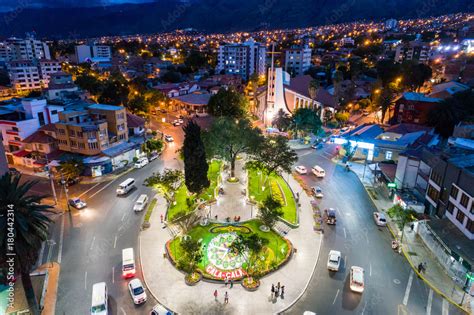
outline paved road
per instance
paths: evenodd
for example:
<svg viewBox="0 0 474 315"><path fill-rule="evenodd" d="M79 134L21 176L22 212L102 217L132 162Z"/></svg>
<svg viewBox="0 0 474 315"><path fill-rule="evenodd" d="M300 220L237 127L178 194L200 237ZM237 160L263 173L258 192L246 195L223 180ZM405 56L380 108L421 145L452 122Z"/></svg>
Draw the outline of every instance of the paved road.
<svg viewBox="0 0 474 315"><path fill-rule="evenodd" d="M110 314L149 314L150 308L157 303L149 294L147 304L140 306L134 306L128 291L127 282L121 278L121 252L123 248L133 247L138 259L138 235L144 212L137 214L132 211L133 204L140 194L144 193L152 197L153 193L151 189L142 185L143 181L154 172L160 171L166 168L177 168L182 167L182 162L177 159L177 150L181 145L183 137L181 128L157 123L151 128L162 130L167 134L172 134L176 142L168 144L161 158L138 170L134 170L112 181L97 184L77 185L71 187L70 196L80 196L88 202L88 208L79 211L75 210L58 217L51 229L50 241L46 242L44 247L40 254L40 263L53 260L61 262L61 272L58 292L56 314L88 314L90 308L92 285L97 282L105 281L108 285L109 295L109 308ZM117 197L115 191L118 184L129 176L135 178L137 189L133 190L125 197ZM43 180L36 188L37 192L51 191L47 180ZM141 279L141 270L137 259L137 274Z"/></svg>
<svg viewBox="0 0 474 315"><path fill-rule="evenodd" d="M307 309L318 314L401 314L461 314L458 310L431 290L413 272L404 257L393 251L390 244L391 240L390 232L385 228L375 226L372 214L376 209L356 175L331 162L330 158L334 153L334 146L327 146L323 149L318 151L308 149L299 151L299 164L309 168L317 164L326 169L326 178L319 180L310 174L301 176L310 186L319 186L323 189L324 197L320 203L322 209L330 207L336 208L338 220L335 226L324 225L324 239L316 271L308 289L300 301L299 300L286 314L303 314ZM356 294L349 290L349 270L352 265L363 267L365 271L365 290L363 294ZM342 270L336 273L329 272L326 267L328 254L331 249L341 250L343 259Z"/></svg>

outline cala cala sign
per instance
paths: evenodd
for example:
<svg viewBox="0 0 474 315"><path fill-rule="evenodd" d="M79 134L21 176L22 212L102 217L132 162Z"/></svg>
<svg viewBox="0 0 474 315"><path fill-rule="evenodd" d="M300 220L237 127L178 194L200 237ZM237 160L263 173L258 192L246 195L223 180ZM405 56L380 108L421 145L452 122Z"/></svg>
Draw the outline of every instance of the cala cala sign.
<svg viewBox="0 0 474 315"><path fill-rule="evenodd" d="M230 271L222 271L218 269L214 266L210 264L206 266L206 272L213 277L219 279L223 280L228 279L238 279L242 278L245 274L245 272L242 268L238 268Z"/></svg>

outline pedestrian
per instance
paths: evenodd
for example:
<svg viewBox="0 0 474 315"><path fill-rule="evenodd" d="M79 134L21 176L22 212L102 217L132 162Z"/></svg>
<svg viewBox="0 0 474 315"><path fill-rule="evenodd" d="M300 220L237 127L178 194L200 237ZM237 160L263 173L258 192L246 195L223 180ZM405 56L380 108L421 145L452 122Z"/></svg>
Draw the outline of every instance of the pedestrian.
<svg viewBox="0 0 474 315"><path fill-rule="evenodd" d="M277 284L277 291L280 291L281 286L279 281Z"/></svg>
<svg viewBox="0 0 474 315"><path fill-rule="evenodd" d="M234 282L232 278L230 281L230 288L233 288Z"/></svg>
<svg viewBox="0 0 474 315"><path fill-rule="evenodd" d="M218 215L215 215L215 219L217 222L218 216Z"/></svg>
<svg viewBox="0 0 474 315"><path fill-rule="evenodd" d="M275 292L275 288L274 284L272 284L271 289L271 298L273 299L274 294Z"/></svg>
<svg viewBox="0 0 474 315"><path fill-rule="evenodd" d="M414 224L412 224L410 226L412 232L414 229Z"/></svg>
<svg viewBox="0 0 474 315"><path fill-rule="evenodd" d="M228 304L228 293L226 290L224 298L224 304Z"/></svg>
<svg viewBox="0 0 474 315"><path fill-rule="evenodd" d="M163 214L160 215L161 221L162 224L163 222Z"/></svg>
<svg viewBox="0 0 474 315"><path fill-rule="evenodd" d="M421 273L423 269L423 264L421 263L419 263L418 268L417 268L419 273Z"/></svg>
<svg viewBox="0 0 474 315"><path fill-rule="evenodd" d="M215 301L217 302L218 292L216 289L214 292Z"/></svg>
<svg viewBox="0 0 474 315"><path fill-rule="evenodd" d="M284 299L284 291L285 287L283 284L281 287L281 298Z"/></svg>
<svg viewBox="0 0 474 315"><path fill-rule="evenodd" d="M228 281L229 281L227 275L224 282L225 283L225 287L227 287Z"/></svg>
<svg viewBox="0 0 474 315"><path fill-rule="evenodd" d="M427 264L425 261L423 264L423 268L422 268L425 273L427 268Z"/></svg>

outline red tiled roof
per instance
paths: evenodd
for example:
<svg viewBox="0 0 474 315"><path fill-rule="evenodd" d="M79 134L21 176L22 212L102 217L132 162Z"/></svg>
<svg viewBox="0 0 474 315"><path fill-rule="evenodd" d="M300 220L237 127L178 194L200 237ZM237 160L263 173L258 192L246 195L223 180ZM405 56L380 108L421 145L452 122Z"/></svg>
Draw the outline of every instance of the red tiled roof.
<svg viewBox="0 0 474 315"><path fill-rule="evenodd" d="M143 127L145 123L145 119L136 115L127 112L127 123L128 127L134 128L139 127Z"/></svg>
<svg viewBox="0 0 474 315"><path fill-rule="evenodd" d="M385 132L391 132L401 134L414 133L412 132L424 131L429 132L434 128L430 127L421 125L406 123L399 123L401 124L394 125L386 129L385 128Z"/></svg>
<svg viewBox="0 0 474 315"><path fill-rule="evenodd" d="M299 76L291 79L289 85L285 85L285 89L287 89L302 95L308 98L312 98L309 94L309 90L310 82L314 79L309 75ZM316 101L320 102L325 106L336 108L337 105L333 96L326 90L321 86L316 97Z"/></svg>
<svg viewBox="0 0 474 315"><path fill-rule="evenodd" d="M29 136L23 140L23 143L41 143L45 144L54 142L55 140L54 138L46 134L41 131L36 131L36 132Z"/></svg>
<svg viewBox="0 0 474 315"><path fill-rule="evenodd" d="M56 128L54 124L50 123L51 124L47 124L40 127L39 130L44 131L56 131Z"/></svg>

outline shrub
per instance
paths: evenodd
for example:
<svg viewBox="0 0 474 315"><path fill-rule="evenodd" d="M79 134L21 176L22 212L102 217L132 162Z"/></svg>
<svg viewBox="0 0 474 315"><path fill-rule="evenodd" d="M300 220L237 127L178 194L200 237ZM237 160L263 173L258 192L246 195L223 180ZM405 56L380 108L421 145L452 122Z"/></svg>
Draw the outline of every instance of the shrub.
<svg viewBox="0 0 474 315"><path fill-rule="evenodd" d="M281 205L285 205L286 203L284 197L278 184L276 180L271 180L271 182L270 184L272 197L279 202L280 202Z"/></svg>

